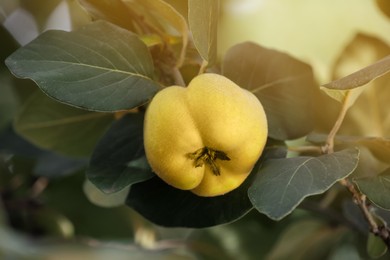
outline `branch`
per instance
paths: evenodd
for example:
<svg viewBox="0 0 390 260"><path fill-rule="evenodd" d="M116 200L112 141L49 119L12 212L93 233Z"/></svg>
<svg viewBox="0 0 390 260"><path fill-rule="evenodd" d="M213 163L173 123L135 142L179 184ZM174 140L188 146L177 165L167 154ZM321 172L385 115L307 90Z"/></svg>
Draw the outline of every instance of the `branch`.
<svg viewBox="0 0 390 260"><path fill-rule="evenodd" d="M351 93L352 92L348 91L343 101L342 107L340 111L339 115L334 125L327 138L325 147L324 148L324 153L325 153L329 154L334 152L334 147L335 137L341 126L344 119L349 108L348 100L349 100Z"/></svg>
<svg viewBox="0 0 390 260"><path fill-rule="evenodd" d="M390 229L384 225L378 226L378 225L369 209L369 205L366 200L366 196L356 189L353 183L351 183L348 179L344 179L339 182L342 186L346 187L353 197L354 201L358 206L362 212L365 218L369 225L370 232L377 236L381 238L390 250ZM327 138L326 144L323 148L324 153L330 154L334 152L334 145L335 137L340 128L348 110L350 106L348 101L350 100L351 91L348 91L343 101L342 107L340 111L339 115L334 125Z"/></svg>
<svg viewBox="0 0 390 260"><path fill-rule="evenodd" d="M371 213L369 206L370 206L366 199L366 196L358 191L355 187L349 180L345 179L340 181L340 184L347 188L352 195L353 195L354 201L358 206L362 212L364 217L368 223L369 224L370 232L379 237L380 237L390 250L390 230L387 226L383 225L378 225L374 217Z"/></svg>

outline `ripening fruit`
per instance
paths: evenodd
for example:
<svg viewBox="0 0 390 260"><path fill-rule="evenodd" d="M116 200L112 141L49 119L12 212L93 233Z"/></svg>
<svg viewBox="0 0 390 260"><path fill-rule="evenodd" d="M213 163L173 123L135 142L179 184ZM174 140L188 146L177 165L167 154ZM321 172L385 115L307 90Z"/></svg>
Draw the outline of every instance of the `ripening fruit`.
<svg viewBox="0 0 390 260"><path fill-rule="evenodd" d="M215 196L224 194L238 187L247 177L260 156L266 143L267 137L267 119L261 103L252 93L239 87L235 83L223 76L216 74L201 74L193 79L186 88L178 86L167 87L155 95L146 112L144 130L144 143L147 158L153 170L162 180L176 188L184 190L189 190L200 196Z"/></svg>

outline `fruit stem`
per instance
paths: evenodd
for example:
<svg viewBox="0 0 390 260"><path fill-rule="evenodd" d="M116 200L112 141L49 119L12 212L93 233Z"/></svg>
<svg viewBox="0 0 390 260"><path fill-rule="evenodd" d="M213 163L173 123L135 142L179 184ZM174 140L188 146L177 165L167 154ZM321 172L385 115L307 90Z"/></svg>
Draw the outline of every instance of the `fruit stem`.
<svg viewBox="0 0 390 260"><path fill-rule="evenodd" d="M186 156L190 159L194 160L194 167L201 167L205 164L209 166L211 169L214 175L218 176L221 175L220 168L216 162L217 159L224 160L230 160L230 158L224 152L212 149L207 147L203 147L195 151L196 152L186 154Z"/></svg>

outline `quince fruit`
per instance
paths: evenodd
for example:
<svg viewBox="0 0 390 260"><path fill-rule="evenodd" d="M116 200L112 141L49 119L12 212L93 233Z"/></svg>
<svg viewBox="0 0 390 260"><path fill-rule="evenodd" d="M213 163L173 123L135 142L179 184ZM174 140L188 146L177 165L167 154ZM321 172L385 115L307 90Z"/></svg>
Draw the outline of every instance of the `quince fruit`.
<svg viewBox="0 0 390 260"><path fill-rule="evenodd" d="M167 87L156 94L146 111L144 129L144 145L147 158L154 172L165 182L178 189L189 190L198 195L207 197L222 195L238 187L247 178L262 152L266 143L268 130L266 115L260 101L250 92L241 88L226 77L216 74L207 73L194 77L187 88L178 86Z"/></svg>

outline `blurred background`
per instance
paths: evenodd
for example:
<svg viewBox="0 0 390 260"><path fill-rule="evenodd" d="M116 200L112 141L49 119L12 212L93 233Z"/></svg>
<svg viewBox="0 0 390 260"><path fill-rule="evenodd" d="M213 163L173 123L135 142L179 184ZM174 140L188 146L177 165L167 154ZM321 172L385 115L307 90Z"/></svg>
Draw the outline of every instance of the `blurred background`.
<svg viewBox="0 0 390 260"><path fill-rule="evenodd" d="M88 162L86 158L70 159L41 149L29 143L13 132L11 125L22 104L35 88L34 83L26 80L15 79L4 65L5 58L18 48L28 43L46 30L55 29L69 31L92 21L76 0L0 0L0 54L2 62L0 68L0 259L233 259L285 259L295 251L293 259L359 259L359 250L349 244L358 235L347 231L345 227L331 227L320 218L314 218L306 210L298 209L290 217L275 223L259 213L253 211L234 223L204 229L166 228L155 226L127 207L122 206L124 195L110 196L103 194L86 181L84 171ZM359 0L222 0L219 27L219 56L223 55L230 46L245 41L253 41L263 46L284 52L311 65L319 86L335 79L345 76L390 54L390 28L389 1ZM341 132L346 133L382 136L388 136L390 122L385 122L379 117L367 129L367 124L379 111L366 113L367 102L385 104L386 100L378 101L378 88L383 89L389 84L388 76L374 83L378 86L360 98ZM167 0L186 17L186 0ZM334 247L341 240L347 241L341 247ZM381 105L382 114L387 112L386 105Z"/></svg>

